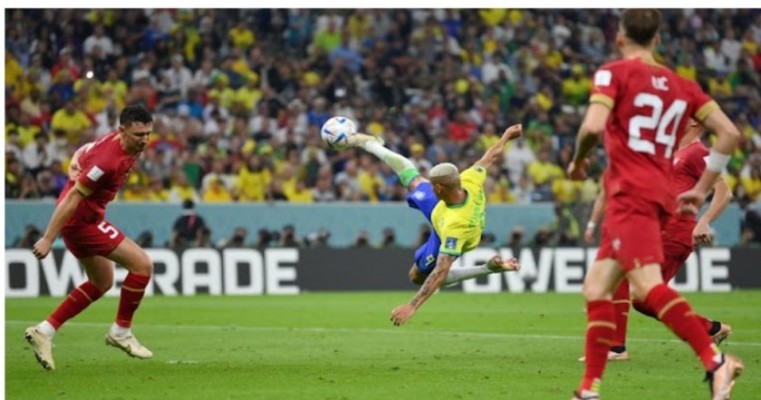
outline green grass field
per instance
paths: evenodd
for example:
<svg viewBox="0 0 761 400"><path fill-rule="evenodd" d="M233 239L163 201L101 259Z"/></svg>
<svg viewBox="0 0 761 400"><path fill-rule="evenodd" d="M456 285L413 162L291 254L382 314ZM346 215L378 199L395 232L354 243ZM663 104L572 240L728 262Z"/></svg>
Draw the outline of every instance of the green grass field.
<svg viewBox="0 0 761 400"><path fill-rule="evenodd" d="M6 397L10 399L505 399L569 399L584 369L576 358L582 354L585 323L581 295L537 294L468 295L457 293L440 293L433 297L405 327L394 327L388 320L391 308L408 300L413 293L385 293L307 294L289 297L147 297L137 315L134 332L156 355L151 361L138 360L104 344L103 336L115 313L117 299L103 299L63 328L56 336L54 353L57 371L42 371L23 337L24 327L45 317L60 299L6 299ZM688 346L677 340L666 329L655 322L632 312L629 347L632 361L610 364L602 387L604 399L708 399L701 368ZM697 310L731 323L736 331L724 348L744 359L747 367L733 394L733 399L759 399L761 388L761 292L736 292L729 294L687 294Z"/></svg>

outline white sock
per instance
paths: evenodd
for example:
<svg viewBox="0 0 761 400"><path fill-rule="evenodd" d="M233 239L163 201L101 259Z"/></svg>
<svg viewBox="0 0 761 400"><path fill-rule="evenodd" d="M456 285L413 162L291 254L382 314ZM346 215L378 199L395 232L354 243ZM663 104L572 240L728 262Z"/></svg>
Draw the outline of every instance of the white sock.
<svg viewBox="0 0 761 400"><path fill-rule="evenodd" d="M415 168L414 164L408 159L386 148L378 142L374 141L363 142L362 146L365 150L376 156L398 174L406 170Z"/></svg>
<svg viewBox="0 0 761 400"><path fill-rule="evenodd" d="M478 266L472 267L455 267L451 268L444 282L445 286L446 285L457 283L462 281L487 275L494 272L488 269L486 264Z"/></svg>
<svg viewBox="0 0 761 400"><path fill-rule="evenodd" d="M55 327L46 320L38 324L37 327L38 330L49 338L51 338L55 335L56 331Z"/></svg>
<svg viewBox="0 0 761 400"><path fill-rule="evenodd" d="M127 336L131 331L131 329L129 328L122 327L115 323L114 323L111 328L111 332L114 336L121 337Z"/></svg>

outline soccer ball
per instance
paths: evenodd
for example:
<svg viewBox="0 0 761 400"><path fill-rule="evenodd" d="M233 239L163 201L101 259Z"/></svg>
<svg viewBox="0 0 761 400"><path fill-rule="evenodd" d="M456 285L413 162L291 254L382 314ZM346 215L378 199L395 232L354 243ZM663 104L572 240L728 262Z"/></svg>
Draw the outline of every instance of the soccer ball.
<svg viewBox="0 0 761 400"><path fill-rule="evenodd" d="M339 116L330 118L321 128L321 139L330 147L337 150L342 150L349 147L348 140L349 137L357 133L356 125L348 118Z"/></svg>

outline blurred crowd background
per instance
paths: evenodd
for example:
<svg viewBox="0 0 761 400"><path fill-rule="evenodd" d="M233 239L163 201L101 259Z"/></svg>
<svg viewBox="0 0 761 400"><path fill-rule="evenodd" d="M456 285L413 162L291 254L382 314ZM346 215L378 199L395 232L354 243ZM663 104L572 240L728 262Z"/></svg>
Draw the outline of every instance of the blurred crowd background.
<svg viewBox="0 0 761 400"><path fill-rule="evenodd" d="M402 201L406 193L395 174L376 159L359 151L332 152L320 141L319 126L334 114L352 118L364 132L383 137L388 147L410 158L424 174L437 162L452 161L464 168L472 164L509 124L523 123L525 136L506 149L504 162L491 168L486 186L489 203L555 202L560 226L567 226L573 239L579 237L579 225L597 193L605 158L601 151L593 154L589 180L571 183L564 175L591 86L590 77L598 66L617 57L614 40L618 25L618 10L521 10L257 9L194 10L154 9L96 10L76 9L40 10L25 9L5 11L5 181L6 199L55 198L66 182L70 155L82 144L114 130L124 105L141 103L155 114L155 132L148 149L119 195L118 201L199 202L261 202ZM744 139L724 175L742 208L754 207L761 199L761 10L664 10L665 20L657 59L684 77L698 81L735 121Z"/></svg>

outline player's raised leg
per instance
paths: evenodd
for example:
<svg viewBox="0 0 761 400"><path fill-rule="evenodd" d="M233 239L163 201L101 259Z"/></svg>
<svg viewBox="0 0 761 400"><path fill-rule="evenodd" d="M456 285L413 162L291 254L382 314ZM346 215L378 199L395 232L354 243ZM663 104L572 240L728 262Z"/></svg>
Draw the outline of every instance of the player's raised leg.
<svg viewBox="0 0 761 400"><path fill-rule="evenodd" d="M659 264L650 264L639 268L633 269L626 274L632 285L634 297L655 313L657 318L673 331L678 336L689 344L701 361L707 373L706 377L711 385L713 399L723 399L727 398L736 377L740 375L744 367L741 361L733 356L721 353L716 345L703 328L688 302L675 291L663 282Z"/></svg>
<svg viewBox="0 0 761 400"><path fill-rule="evenodd" d="M357 133L349 137L348 142L350 146L359 147L372 154L389 166L399 177L403 186L412 192L417 184L427 180L422 178L414 179L420 176L413 163L407 158L384 147L384 143L382 139L367 134Z"/></svg>
<svg viewBox="0 0 761 400"><path fill-rule="evenodd" d="M125 267L129 272L122 285L119 305L115 321L105 338L107 344L121 349L131 356L144 359L153 357L153 353L138 342L131 330L132 321L135 312L139 306L151 277L153 269L153 264L145 251L129 238L125 238L117 248L109 254L108 258Z"/></svg>
<svg viewBox="0 0 761 400"><path fill-rule="evenodd" d="M47 319L34 326L27 328L24 336L31 346L39 363L46 369L56 369L52 355L52 339L59 328L66 322L80 313L112 287L114 282L113 271L113 263L104 257L94 256L78 259L85 270L88 280L71 291Z"/></svg>

